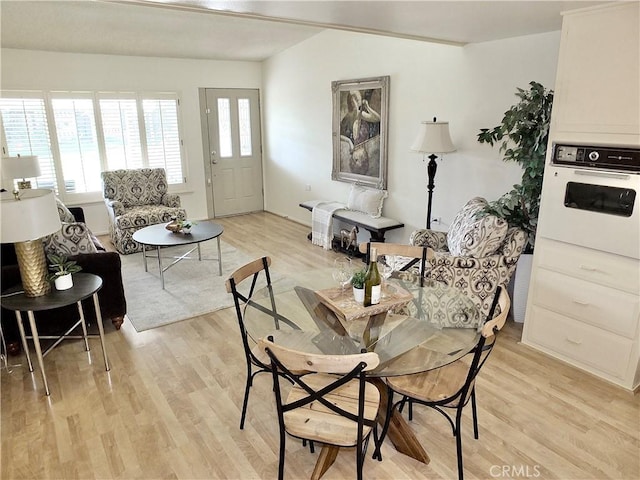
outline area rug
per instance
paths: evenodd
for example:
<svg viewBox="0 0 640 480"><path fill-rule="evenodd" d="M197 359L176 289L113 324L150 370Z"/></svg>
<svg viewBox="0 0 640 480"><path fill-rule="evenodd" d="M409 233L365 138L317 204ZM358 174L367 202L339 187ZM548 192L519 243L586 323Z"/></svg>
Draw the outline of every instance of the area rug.
<svg viewBox="0 0 640 480"><path fill-rule="evenodd" d="M197 250L191 253L191 259L182 260L164 272L165 290L162 289L157 259L148 257L148 272L145 272L141 253L121 256L122 262L122 273L127 303L127 317L138 332L155 328L232 306L233 302L232 296L226 292L224 282L234 270L252 260L252 257L221 241L222 261L223 269L220 277L217 259L217 245L215 239L201 244L202 261L197 260ZM165 267L173 261L172 257L179 256L188 251L190 246L181 246L162 249L163 263Z"/></svg>

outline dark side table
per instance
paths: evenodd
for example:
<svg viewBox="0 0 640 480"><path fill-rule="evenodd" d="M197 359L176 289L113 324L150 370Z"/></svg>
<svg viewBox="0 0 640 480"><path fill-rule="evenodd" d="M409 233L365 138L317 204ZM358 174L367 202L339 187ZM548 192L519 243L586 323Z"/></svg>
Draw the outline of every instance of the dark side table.
<svg viewBox="0 0 640 480"><path fill-rule="evenodd" d="M97 292L102 288L102 279L98 276L86 273L75 273L73 277L73 287L67 290L60 291L54 290L47 295L36 297L26 297L21 286L16 286L2 292L0 302L3 308L15 311L17 321L30 372L34 372L27 343L27 338L31 338L33 340L44 385L46 396L50 395L43 361L45 355L65 338L73 338L68 335L80 324L82 328L86 351L89 351L88 337L93 335L88 335L82 303L82 300L92 296L106 370L110 370L105 346L103 324ZM66 306L77 303L80 318L72 327L59 337L41 337L45 338L57 338L57 341L42 352L34 314L35 311L43 311ZM32 333L32 337L26 337L21 312L26 312Z"/></svg>

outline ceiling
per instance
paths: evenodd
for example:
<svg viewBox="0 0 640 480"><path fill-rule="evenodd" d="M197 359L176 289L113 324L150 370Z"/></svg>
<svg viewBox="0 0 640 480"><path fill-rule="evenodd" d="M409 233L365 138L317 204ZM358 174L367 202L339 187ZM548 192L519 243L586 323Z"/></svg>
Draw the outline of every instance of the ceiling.
<svg viewBox="0 0 640 480"><path fill-rule="evenodd" d="M28 1L22 0L0 0L0 45L6 48L85 53L205 59L262 61L328 28L355 31L460 45L552 31L561 29L561 11L605 3L601 1L318 1L305 0L291 1L133 0Z"/></svg>

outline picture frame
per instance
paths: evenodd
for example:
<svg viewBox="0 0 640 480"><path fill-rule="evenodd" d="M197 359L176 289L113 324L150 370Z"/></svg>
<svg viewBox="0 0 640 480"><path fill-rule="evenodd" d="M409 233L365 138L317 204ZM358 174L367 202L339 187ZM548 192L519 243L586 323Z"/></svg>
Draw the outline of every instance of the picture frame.
<svg viewBox="0 0 640 480"><path fill-rule="evenodd" d="M333 157L332 180L355 183L380 189L387 189L387 157L389 92L390 76L382 76L362 79L337 81L332 81L333 113L332 124L333 146Z"/></svg>

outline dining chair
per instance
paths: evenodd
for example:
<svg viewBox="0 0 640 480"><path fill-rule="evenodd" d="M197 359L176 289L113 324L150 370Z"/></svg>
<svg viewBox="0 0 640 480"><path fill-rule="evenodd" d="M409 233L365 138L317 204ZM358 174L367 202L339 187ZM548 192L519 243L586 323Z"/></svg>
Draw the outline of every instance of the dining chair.
<svg viewBox="0 0 640 480"><path fill-rule="evenodd" d="M261 272L263 272L270 297L275 329L279 327L275 300L271 286L271 278L269 270L271 263L271 257L265 256L250 262L235 270L225 282L227 293L232 293L247 366L247 376L240 425L240 429L243 429L245 420L250 390L255 376L264 372L272 372L270 361L263 349L251 348L243 317L243 309L250 300L258 281ZM239 284L251 276L251 282L247 295L243 294L238 288Z"/></svg>
<svg viewBox="0 0 640 480"><path fill-rule="evenodd" d="M403 258L401 264L397 270L401 271L405 271L410 269L416 265L418 265L419 276L421 285L426 274L426 267L427 263L433 256L433 250L427 247L414 245L380 242L363 242L359 244L359 252L365 255L365 263L369 263L371 248L376 248L378 256L387 255L391 255Z"/></svg>
<svg viewBox="0 0 640 480"><path fill-rule="evenodd" d="M286 435L335 447L356 447L357 479L361 480L364 460L371 432L374 431L374 442L377 448L377 435L376 418L380 403L380 392L374 385L366 381L366 373L379 365L379 356L373 352L345 355L328 355L304 353L286 348L273 343L273 337L260 340L259 347L270 357L273 367L272 373L279 425L280 443L278 479L282 480L284 475L285 447ZM285 401L281 392L279 372L294 382Z"/></svg>
<svg viewBox="0 0 640 480"><path fill-rule="evenodd" d="M461 423L463 408L471 401L474 432L474 438L478 440L478 428L475 383L477 376L494 347L497 333L504 326L510 307L510 300L506 290L499 286L493 299L489 315L482 327L481 334L477 344L466 356L440 368L417 374L392 377L386 377L388 399L386 423L373 458L381 459L379 447L384 439L393 410L400 405L400 412L405 404L409 402L409 421L413 418L413 402L433 408L447 418L452 428L453 434L456 439L458 474L459 480L463 480L463 468ZM443 409L455 409L455 424L450 415ZM400 394L403 398L394 404L393 399L394 393Z"/></svg>

